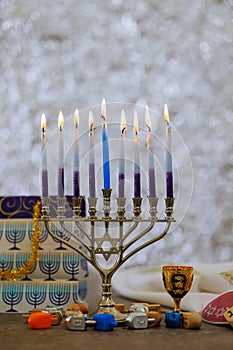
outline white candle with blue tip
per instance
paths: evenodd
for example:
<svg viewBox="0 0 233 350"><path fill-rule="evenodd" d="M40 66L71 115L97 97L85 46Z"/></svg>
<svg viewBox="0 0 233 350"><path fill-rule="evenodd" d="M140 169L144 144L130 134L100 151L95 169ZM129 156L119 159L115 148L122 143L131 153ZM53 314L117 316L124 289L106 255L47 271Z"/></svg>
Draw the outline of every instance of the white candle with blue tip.
<svg viewBox="0 0 233 350"><path fill-rule="evenodd" d="M151 130L151 124L149 108L150 107L146 106L145 116L146 122L146 126L148 129L148 134L146 142L147 146L148 154L148 168L149 188L149 192L148 197L151 198L156 197L156 191L155 176L154 157L154 149L153 136Z"/></svg>
<svg viewBox="0 0 233 350"><path fill-rule="evenodd" d="M141 193L140 166L140 161L139 142L139 138L138 134L139 132L138 121L138 117L136 109L134 112L134 129L135 133L134 144L134 196L135 198L139 198L141 197Z"/></svg>
<svg viewBox="0 0 233 350"><path fill-rule="evenodd" d="M79 133L78 129L79 123L79 111L76 107L74 114L74 158L73 181L73 185L74 197L79 197L80 193L80 183L79 164Z"/></svg>
<svg viewBox="0 0 233 350"><path fill-rule="evenodd" d="M58 142L58 146L59 150L58 151L59 155L58 162L58 197L64 197L64 136L63 131L64 121L64 117L62 111L60 111L58 117L59 138Z"/></svg>
<svg viewBox="0 0 233 350"><path fill-rule="evenodd" d="M90 111L89 114L89 143L90 141L89 148L90 146L89 151L89 194L90 198L95 198L95 167L94 148L94 120L92 111Z"/></svg>
<svg viewBox="0 0 233 350"><path fill-rule="evenodd" d="M167 198L173 198L173 179L172 160L172 156L171 137L171 128L170 121L167 104L165 104L164 111L164 119L166 123L166 184L167 194Z"/></svg>
<svg viewBox="0 0 233 350"><path fill-rule="evenodd" d="M42 171L41 175L42 177L42 197L48 197L48 179L47 160L47 150L46 131L46 118L44 112L41 117L41 157L42 167L41 165Z"/></svg>
<svg viewBox="0 0 233 350"><path fill-rule="evenodd" d="M124 191L125 173L125 141L126 125L126 121L125 114L124 110L122 110L121 117L121 138L120 151L119 170L119 198L124 198Z"/></svg>
<svg viewBox="0 0 233 350"><path fill-rule="evenodd" d="M107 130L106 113L106 102L104 98L103 98L101 106L102 129L102 140L103 160L103 173L104 185L104 189L110 189L110 170L109 155L108 136Z"/></svg>

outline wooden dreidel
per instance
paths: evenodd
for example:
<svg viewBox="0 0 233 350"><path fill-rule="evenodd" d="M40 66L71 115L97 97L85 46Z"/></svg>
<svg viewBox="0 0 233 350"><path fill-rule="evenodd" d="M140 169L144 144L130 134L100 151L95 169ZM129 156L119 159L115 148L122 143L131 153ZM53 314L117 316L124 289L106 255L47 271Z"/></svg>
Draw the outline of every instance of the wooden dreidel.
<svg viewBox="0 0 233 350"><path fill-rule="evenodd" d="M80 302L76 303L71 303L68 308L67 311L80 311L84 314L88 314L89 309L87 304L85 303Z"/></svg>
<svg viewBox="0 0 233 350"><path fill-rule="evenodd" d="M223 314L224 317L227 321L227 323L228 321L233 329L233 305L230 309L229 306Z"/></svg>
<svg viewBox="0 0 233 350"><path fill-rule="evenodd" d="M186 329L200 329L202 324L202 321L201 316L199 313L195 312L183 312L181 313L182 317L182 327Z"/></svg>
<svg viewBox="0 0 233 350"><path fill-rule="evenodd" d="M58 320L57 317L52 317L52 316L49 312L43 311L39 311L41 312L34 312L29 316L28 321L30 328L35 329L45 329L52 328L50 327L54 324L58 324Z"/></svg>
<svg viewBox="0 0 233 350"><path fill-rule="evenodd" d="M120 313L124 313L123 314L128 312L129 311L125 309L125 305L123 304L117 303L119 304L115 304L115 306L116 310L120 312Z"/></svg>
<svg viewBox="0 0 233 350"><path fill-rule="evenodd" d="M161 313L154 311L150 311L146 312L148 319L148 328L154 327L158 327L160 325L161 319Z"/></svg>

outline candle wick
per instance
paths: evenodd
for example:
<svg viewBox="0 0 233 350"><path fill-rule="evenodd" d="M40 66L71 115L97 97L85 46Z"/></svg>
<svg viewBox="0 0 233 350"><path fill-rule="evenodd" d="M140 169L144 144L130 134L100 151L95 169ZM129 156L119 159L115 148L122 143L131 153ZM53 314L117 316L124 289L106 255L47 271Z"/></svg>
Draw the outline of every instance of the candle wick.
<svg viewBox="0 0 233 350"><path fill-rule="evenodd" d="M104 126L105 125L106 119L104 115L102 114L101 113L101 118L103 122Z"/></svg>
<svg viewBox="0 0 233 350"><path fill-rule="evenodd" d="M124 135L124 133L125 133L127 129L126 126L122 128L122 135Z"/></svg>
<svg viewBox="0 0 233 350"><path fill-rule="evenodd" d="M148 132L151 132L151 127L147 122L146 125L147 129L148 127Z"/></svg>

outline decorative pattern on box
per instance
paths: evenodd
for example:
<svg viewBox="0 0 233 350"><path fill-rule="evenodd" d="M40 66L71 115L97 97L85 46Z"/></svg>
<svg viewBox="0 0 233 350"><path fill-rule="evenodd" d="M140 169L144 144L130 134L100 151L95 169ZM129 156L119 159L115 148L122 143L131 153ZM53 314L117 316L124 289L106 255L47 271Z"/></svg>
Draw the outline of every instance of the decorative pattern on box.
<svg viewBox="0 0 233 350"><path fill-rule="evenodd" d="M39 260L27 276L18 281L0 281L0 312L26 312L33 307L45 307L49 304L66 307L69 303L80 301L85 301L87 290L88 267L87 262L83 257L49 236L42 223L41 230ZM0 197L0 267L3 271L7 270L18 269L30 258L31 239L33 232L32 221L34 204L41 198L36 196L30 197L23 196L19 197ZM71 205L71 197L67 197L67 217L72 216ZM54 197L54 203L52 206L52 210L56 216L56 201ZM66 234L63 238L68 241L72 239ZM83 201L83 215L85 215L85 201ZM77 227L73 227L74 232L78 232ZM61 231L60 235L65 235Z"/></svg>

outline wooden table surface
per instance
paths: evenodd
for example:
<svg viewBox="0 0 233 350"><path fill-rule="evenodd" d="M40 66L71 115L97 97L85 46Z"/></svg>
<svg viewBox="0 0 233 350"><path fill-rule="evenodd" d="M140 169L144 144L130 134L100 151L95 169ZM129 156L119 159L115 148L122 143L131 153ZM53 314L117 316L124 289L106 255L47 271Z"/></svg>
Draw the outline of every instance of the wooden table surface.
<svg viewBox="0 0 233 350"><path fill-rule="evenodd" d="M166 328L163 316L160 326L156 328L151 328L143 330L131 330L121 327L117 327L111 332L99 332L89 327L87 331L68 331L64 323L45 330L32 330L22 319L20 314L6 314L0 314L0 349L3 350L32 350L43 349L58 350L62 349L71 350L108 349L112 350L121 349L119 350L127 349L132 350L139 349L178 350L186 349L191 350L228 350L233 349L233 329L229 326L215 326L203 323L200 330L172 329ZM114 298L115 302L122 303L129 305L130 301L116 296Z"/></svg>

